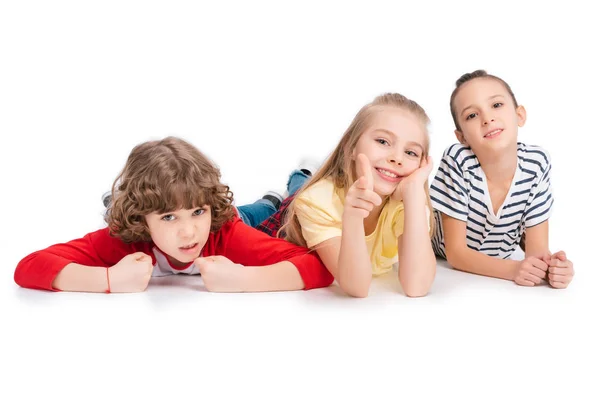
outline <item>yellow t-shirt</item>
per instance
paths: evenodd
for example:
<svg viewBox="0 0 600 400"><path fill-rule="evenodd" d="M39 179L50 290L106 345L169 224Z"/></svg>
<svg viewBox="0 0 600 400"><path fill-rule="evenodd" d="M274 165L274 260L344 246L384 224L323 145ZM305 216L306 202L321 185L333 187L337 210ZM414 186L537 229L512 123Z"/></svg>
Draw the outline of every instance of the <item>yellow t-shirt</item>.
<svg viewBox="0 0 600 400"><path fill-rule="evenodd" d="M313 185L299 195L295 200L295 211L302 228L302 233L308 247L311 248L333 237L342 237L342 218L345 195L341 189L335 187L331 179L323 179ZM391 270L398 257L397 239L402 234L404 226L404 204L400 201L395 201L390 198L384 206L379 216L376 228L371 234L365 237L374 275L380 275Z"/></svg>

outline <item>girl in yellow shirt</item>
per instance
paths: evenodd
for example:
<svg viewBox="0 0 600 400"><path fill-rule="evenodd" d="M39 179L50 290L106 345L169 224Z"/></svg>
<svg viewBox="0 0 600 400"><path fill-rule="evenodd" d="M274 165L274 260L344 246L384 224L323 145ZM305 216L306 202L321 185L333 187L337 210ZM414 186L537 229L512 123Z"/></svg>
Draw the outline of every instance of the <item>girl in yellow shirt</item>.
<svg viewBox="0 0 600 400"><path fill-rule="evenodd" d="M428 117L420 105L400 94L389 93L377 97L359 111L333 152L324 164L298 192L288 210L282 232L289 241L314 249L340 286L347 294L358 297L367 297L372 277L390 271L394 263L398 261L398 278L405 294L411 297L427 295L435 275L436 260L430 243L431 211L427 180L433 166L429 156Z"/></svg>

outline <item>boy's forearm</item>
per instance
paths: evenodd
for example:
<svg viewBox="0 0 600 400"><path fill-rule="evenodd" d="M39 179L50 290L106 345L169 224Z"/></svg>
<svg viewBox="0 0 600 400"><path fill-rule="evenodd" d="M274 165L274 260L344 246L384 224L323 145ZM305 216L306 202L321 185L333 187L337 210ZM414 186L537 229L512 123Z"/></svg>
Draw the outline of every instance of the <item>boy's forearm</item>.
<svg viewBox="0 0 600 400"><path fill-rule="evenodd" d="M405 208L404 215L404 231L398 240L402 241L402 252L399 248L398 262L399 266L398 271L398 278L406 295L410 297L417 297L426 295L432 284L435 276L436 268L436 261L431 244L428 225L427 216L425 209L426 200L424 192L404 199Z"/></svg>
<svg viewBox="0 0 600 400"><path fill-rule="evenodd" d="M57 276L52 284L53 288L64 291L83 292L95 292L99 293L104 292L108 289L107 269L103 267L94 267L86 266L74 263L70 263L64 267L60 273Z"/></svg>
<svg viewBox="0 0 600 400"><path fill-rule="evenodd" d="M366 245L364 233L364 219L353 217L344 217L342 224L342 234L338 264L338 282L343 290L350 295L357 297L367 297L372 277L372 268Z"/></svg>
<svg viewBox="0 0 600 400"><path fill-rule="evenodd" d="M462 249L452 250L446 249L447 260L452 267L459 270L476 274L510 280L514 280L514 276L520 261L510 260L498 259L466 247Z"/></svg>
<svg viewBox="0 0 600 400"><path fill-rule="evenodd" d="M243 275L241 281L241 286L244 292L288 291L304 289L304 283L295 265L288 261L283 261L272 265L257 267L245 267L241 272Z"/></svg>

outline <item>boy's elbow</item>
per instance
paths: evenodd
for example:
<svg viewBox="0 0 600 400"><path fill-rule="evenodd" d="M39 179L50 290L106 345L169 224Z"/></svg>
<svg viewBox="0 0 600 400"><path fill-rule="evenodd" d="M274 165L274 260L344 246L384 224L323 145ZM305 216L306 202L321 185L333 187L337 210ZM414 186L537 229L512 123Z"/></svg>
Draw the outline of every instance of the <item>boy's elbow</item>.
<svg viewBox="0 0 600 400"><path fill-rule="evenodd" d="M28 262L31 257L31 255L30 255L21 260L17 265L14 272L14 281L18 286L23 287L27 287L27 273L26 273Z"/></svg>
<svg viewBox="0 0 600 400"><path fill-rule="evenodd" d="M19 286L24 288L35 289L40 289L39 284L39 279L36 275L36 271L33 266L36 264L37 258L37 253L32 253L21 260L16 266L13 278L15 283Z"/></svg>

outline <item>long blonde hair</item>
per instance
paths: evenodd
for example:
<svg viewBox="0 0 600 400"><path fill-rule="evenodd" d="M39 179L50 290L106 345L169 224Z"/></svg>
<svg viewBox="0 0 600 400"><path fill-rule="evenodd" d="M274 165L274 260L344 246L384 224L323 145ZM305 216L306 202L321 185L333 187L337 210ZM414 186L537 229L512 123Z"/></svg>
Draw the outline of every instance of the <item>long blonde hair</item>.
<svg viewBox="0 0 600 400"><path fill-rule="evenodd" d="M277 235L284 234L287 241L306 247L306 242L303 237L300 223L295 212L295 202L299 195L318 181L328 178L332 179L334 185L344 193L349 189L356 179L354 175L354 161L352 157L352 153L361 135L368 129L375 114L382 106L389 107L396 107L408 111L420 120L426 133L425 138L423 157L427 157L429 152L429 137L427 128L430 120L423 108L416 102L398 93L386 93L377 97L371 102L360 109L343 135L339 143L320 169L314 173L312 177L296 194L294 199L290 204L286 214L285 221ZM433 229L433 212L429 195L428 182L424 182L427 202L430 212L430 225Z"/></svg>

